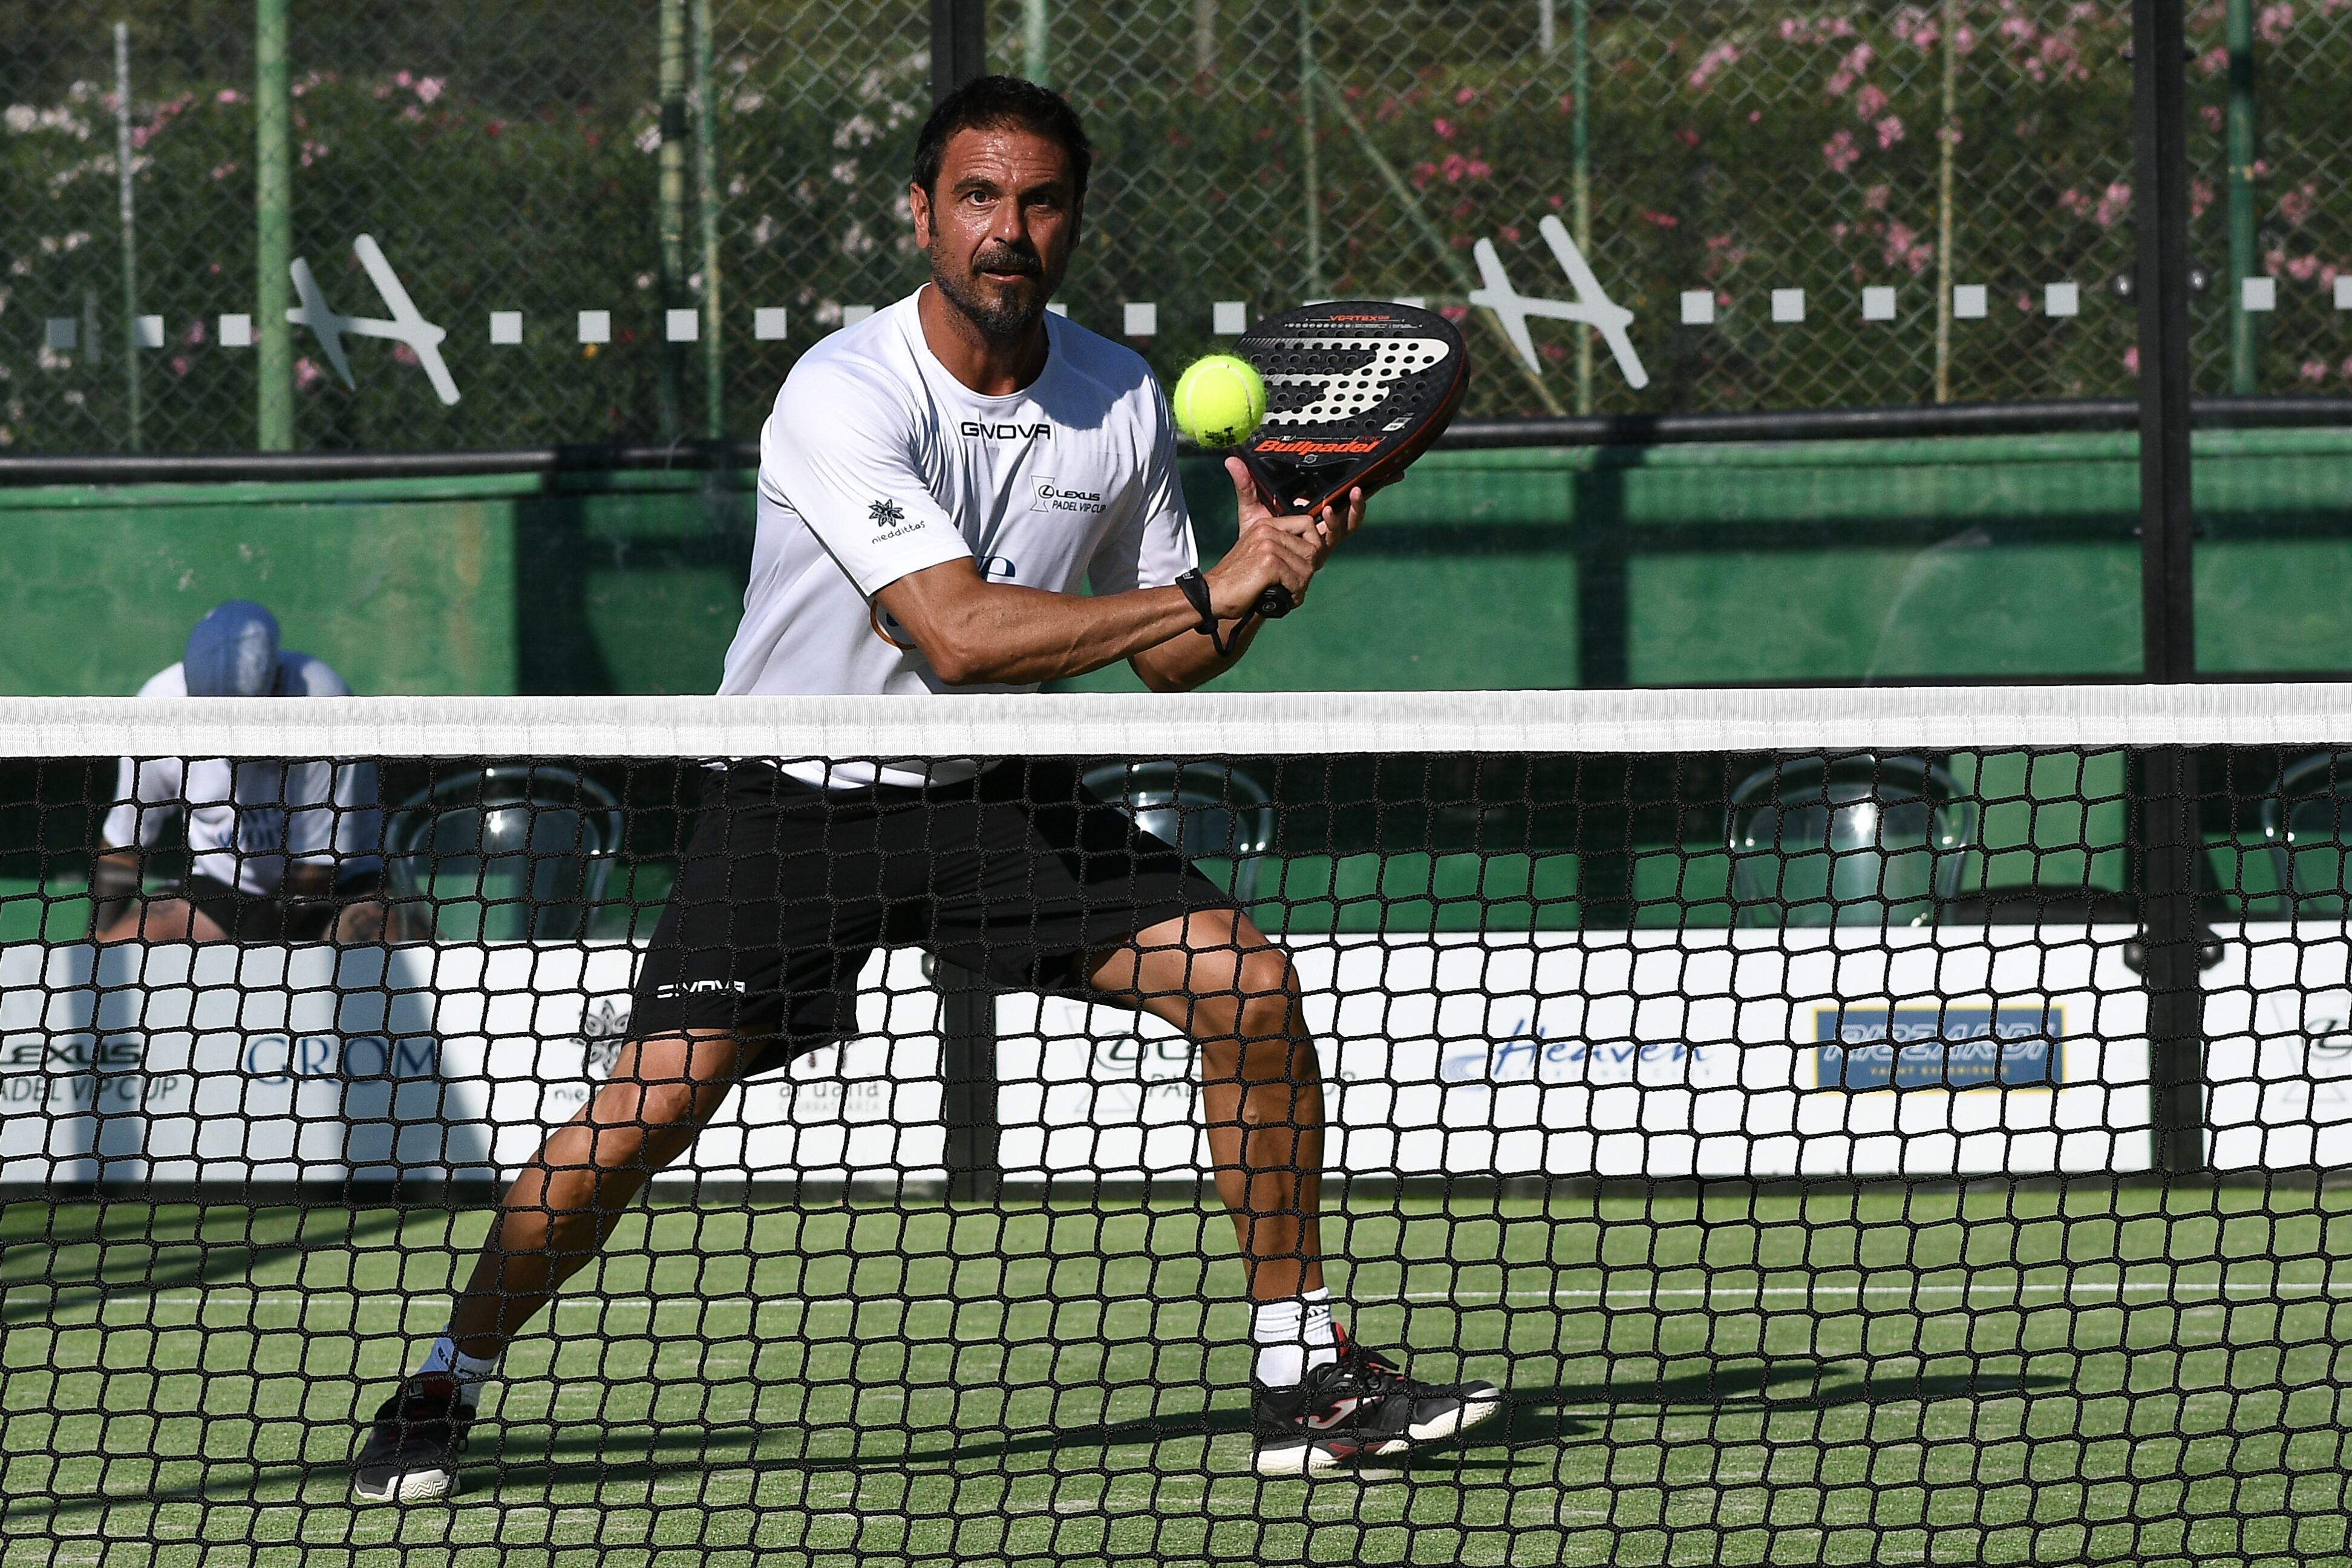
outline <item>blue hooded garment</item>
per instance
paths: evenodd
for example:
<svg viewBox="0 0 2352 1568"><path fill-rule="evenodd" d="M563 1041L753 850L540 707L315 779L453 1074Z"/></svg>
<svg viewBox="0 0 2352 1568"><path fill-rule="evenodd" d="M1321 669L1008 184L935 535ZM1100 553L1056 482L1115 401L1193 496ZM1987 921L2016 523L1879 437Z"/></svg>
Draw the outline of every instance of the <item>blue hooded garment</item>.
<svg viewBox="0 0 2352 1568"><path fill-rule="evenodd" d="M263 697L278 693L279 626L273 615L264 605L249 601L227 601L216 606L197 624L189 636L183 663L187 693L193 697Z"/></svg>

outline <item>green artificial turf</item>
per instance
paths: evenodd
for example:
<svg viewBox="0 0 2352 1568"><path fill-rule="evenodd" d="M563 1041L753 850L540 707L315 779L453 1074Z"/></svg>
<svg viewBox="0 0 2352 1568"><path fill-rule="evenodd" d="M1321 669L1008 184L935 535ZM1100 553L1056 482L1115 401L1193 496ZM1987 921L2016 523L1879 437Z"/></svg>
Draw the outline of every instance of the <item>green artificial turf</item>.
<svg viewBox="0 0 2352 1568"><path fill-rule="evenodd" d="M1413 1351L1419 1373L1508 1382L1508 1416L1402 1469L1338 1481L1260 1481L1247 1471L1245 1321L1226 1222L1186 1208L660 1205L632 1216L544 1331L519 1342L477 1436L463 1497L404 1509L351 1501L352 1426L443 1321L452 1278L488 1225L482 1211L94 1202L0 1209L6 1293L0 1376L0 1564L737 1564L1320 1563L2307 1563L2348 1555L2346 1428L2352 1426L2352 1193L2296 1187L1923 1191L1898 1186L1524 1202L1355 1204L1330 1241L1356 1264L1336 1280L1361 1338Z"/></svg>

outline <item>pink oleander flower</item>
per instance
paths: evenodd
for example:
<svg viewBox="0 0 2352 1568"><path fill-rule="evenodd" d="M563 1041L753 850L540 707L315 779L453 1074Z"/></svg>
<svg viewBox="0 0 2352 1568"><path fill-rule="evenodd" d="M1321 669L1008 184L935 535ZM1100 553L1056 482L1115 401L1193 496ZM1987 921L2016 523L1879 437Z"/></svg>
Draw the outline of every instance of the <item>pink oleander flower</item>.
<svg viewBox="0 0 2352 1568"><path fill-rule="evenodd" d="M1822 150L1824 159L1834 172L1841 174L1847 172L1861 156L1860 149L1850 132L1842 129L1835 132L1822 145Z"/></svg>
<svg viewBox="0 0 2352 1568"><path fill-rule="evenodd" d="M1877 121L1874 127L1877 134L1880 150L1885 150L1905 140L1906 131L1903 121L1897 116L1890 115Z"/></svg>
<svg viewBox="0 0 2352 1568"><path fill-rule="evenodd" d="M1704 92L1710 87L1716 77L1740 58L1740 51L1735 43L1724 42L1713 46L1702 55L1686 79L1687 86L1694 91Z"/></svg>

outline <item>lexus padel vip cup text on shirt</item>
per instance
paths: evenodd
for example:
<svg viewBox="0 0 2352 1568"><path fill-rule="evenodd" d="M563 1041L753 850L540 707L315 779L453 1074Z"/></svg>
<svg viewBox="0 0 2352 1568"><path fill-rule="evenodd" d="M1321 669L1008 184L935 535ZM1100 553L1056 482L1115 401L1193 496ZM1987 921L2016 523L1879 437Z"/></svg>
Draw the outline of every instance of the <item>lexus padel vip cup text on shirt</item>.
<svg viewBox="0 0 2352 1568"><path fill-rule="evenodd" d="M277 893L290 860L326 863L343 878L377 867L382 833L376 764L363 760L284 762L268 759L125 758L119 764L116 801L104 822L102 839L110 848L152 847L173 818L184 811L191 872L259 897ZM349 696L350 688L333 669L313 656L281 649L277 689L286 698ZM183 666L176 662L142 685L140 698L185 698L187 691Z"/></svg>
<svg viewBox="0 0 2352 1568"><path fill-rule="evenodd" d="M1034 690L1034 684L945 686L919 648L873 597L901 576L953 560L972 559L988 580L1055 592L1105 595L1170 584L1198 559L1178 477L1173 428L1163 395L1139 355L1055 315L1045 318L1050 346L1045 370L1030 386L1007 396L981 396L954 378L924 342L917 293L819 343L792 371L762 430L756 545L742 620L727 657L720 694L923 694ZM793 776L836 787L953 782L973 773L970 760L903 760L869 763L787 763Z"/></svg>

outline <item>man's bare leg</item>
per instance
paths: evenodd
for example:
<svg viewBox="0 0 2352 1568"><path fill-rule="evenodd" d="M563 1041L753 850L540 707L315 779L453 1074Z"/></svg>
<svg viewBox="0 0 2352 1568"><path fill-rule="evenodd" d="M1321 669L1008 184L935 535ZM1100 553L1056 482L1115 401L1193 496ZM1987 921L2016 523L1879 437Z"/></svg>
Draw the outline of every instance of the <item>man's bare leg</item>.
<svg viewBox="0 0 2352 1568"><path fill-rule="evenodd" d="M571 1121L555 1131L509 1188L450 1319L448 1335L465 1355L495 1359L569 1279L593 1259L648 1178L684 1152L724 1102L753 1049L725 1031L689 1031L628 1043L622 1050L609 1079Z"/></svg>
<svg viewBox="0 0 2352 1568"><path fill-rule="evenodd" d="M1097 963L1090 979L1097 988L1139 1006L1180 1027L1200 1046L1206 1123L1217 1190L1233 1218L1253 1301L1276 1301L1298 1297L1323 1287L1318 1206L1325 1116L1319 1061L1301 1012L1297 979L1286 955L1239 911L1210 910L1156 925Z"/></svg>
<svg viewBox="0 0 2352 1568"><path fill-rule="evenodd" d="M101 944L129 941L210 942L228 940L228 932L188 900L162 898L133 904L126 913L96 934L95 940Z"/></svg>
<svg viewBox="0 0 2352 1568"><path fill-rule="evenodd" d="M1324 1117L1319 1061L1302 1016L1297 977L1286 956L1241 913L1202 912L1149 929L1093 969L1095 984L1178 1026L1200 1045L1208 1132L1219 1194L1234 1217L1252 1299L1254 1468L1263 1476L1321 1474L1446 1438L1494 1417L1504 1397L1492 1383L1426 1384L1409 1378L1398 1360L1341 1343L1323 1284L1318 1205Z"/></svg>

